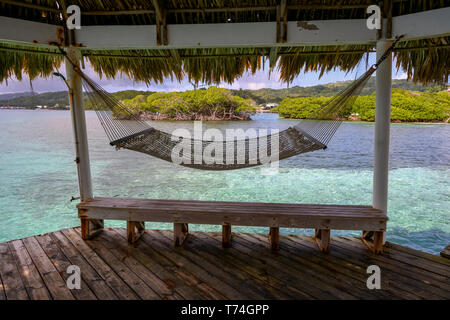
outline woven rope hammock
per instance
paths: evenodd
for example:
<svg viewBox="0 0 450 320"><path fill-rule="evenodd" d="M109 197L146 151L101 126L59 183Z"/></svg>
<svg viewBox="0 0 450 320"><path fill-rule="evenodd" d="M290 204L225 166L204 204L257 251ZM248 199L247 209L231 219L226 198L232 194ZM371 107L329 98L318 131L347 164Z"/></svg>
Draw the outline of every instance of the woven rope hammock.
<svg viewBox="0 0 450 320"><path fill-rule="evenodd" d="M325 149L342 122L338 120L340 111L351 106L371 76L391 52L399 38L397 39L378 61L362 75L336 96L331 99L317 112L316 120L301 121L296 125L280 132L270 135L253 137L241 140L221 141L215 141L199 140L177 136L155 129L148 123L142 120L112 95L107 92L85 74L66 56L68 60L82 79L83 86L110 141L111 145L119 149L123 148L144 153L167 161L194 168L206 170L231 170L255 166L309 152ZM113 116L113 111L129 115L126 120L119 120Z"/></svg>

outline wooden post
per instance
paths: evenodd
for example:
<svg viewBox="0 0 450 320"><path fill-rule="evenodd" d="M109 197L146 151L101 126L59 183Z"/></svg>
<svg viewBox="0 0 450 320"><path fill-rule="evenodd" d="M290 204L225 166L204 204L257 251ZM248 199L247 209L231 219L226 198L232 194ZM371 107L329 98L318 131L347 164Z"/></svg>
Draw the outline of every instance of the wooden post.
<svg viewBox="0 0 450 320"><path fill-rule="evenodd" d="M373 207L383 211L387 216L388 188L389 158L390 122L391 100L391 86L392 64L392 55L391 53L377 69L376 74L376 97L375 120L374 155L373 193ZM377 43L377 60L380 58L393 42L392 40L379 40ZM382 231L382 243L385 243L385 235ZM374 236L374 241L379 241L380 234L377 233L376 240ZM363 233L363 237L367 240L369 235Z"/></svg>
<svg viewBox="0 0 450 320"><path fill-rule="evenodd" d="M315 240L321 252L325 253L329 253L330 251L330 229L316 229L315 232Z"/></svg>
<svg viewBox="0 0 450 320"><path fill-rule="evenodd" d="M88 144L85 116L82 99L82 88L81 77L76 73L74 68L79 67L79 62L82 58L78 48L71 46L66 49L68 58L75 64L75 67L66 59L65 63L67 79L69 87L69 98L72 122L75 145L75 149L76 157L75 161L77 165L80 198L82 202L91 200L93 197L90 166ZM81 232L84 239L89 239L103 229L103 220L97 220L81 219Z"/></svg>
<svg viewBox="0 0 450 320"><path fill-rule="evenodd" d="M127 221L127 239L129 244L135 244L144 233L145 231L145 222L143 221Z"/></svg>
<svg viewBox="0 0 450 320"><path fill-rule="evenodd" d="M270 227L269 238L269 246L272 251L278 251L279 249L279 227Z"/></svg>
<svg viewBox="0 0 450 320"><path fill-rule="evenodd" d="M182 223L174 223L174 246L179 247L177 246L182 246L182 245L188 234L188 224Z"/></svg>
<svg viewBox="0 0 450 320"><path fill-rule="evenodd" d="M223 248L227 248L231 247L231 225L227 223L224 223L222 226L222 246Z"/></svg>
<svg viewBox="0 0 450 320"><path fill-rule="evenodd" d="M362 238L363 243L374 253L379 254L383 252L384 236L385 232L379 231L363 231Z"/></svg>

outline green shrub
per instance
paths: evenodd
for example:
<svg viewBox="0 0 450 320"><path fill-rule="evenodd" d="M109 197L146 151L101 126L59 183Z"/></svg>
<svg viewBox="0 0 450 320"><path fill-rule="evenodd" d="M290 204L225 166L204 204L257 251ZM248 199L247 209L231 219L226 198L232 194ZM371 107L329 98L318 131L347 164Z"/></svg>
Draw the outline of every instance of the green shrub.
<svg viewBox="0 0 450 320"><path fill-rule="evenodd" d="M450 115L450 93L444 91L436 92L416 92L399 89L393 89L391 99L391 119L394 121L403 121L407 122L422 121L442 121L447 119ZM298 98L287 98L282 101L278 107L278 112L281 117L292 118L307 119L316 118L321 106L322 106L328 101L326 97L300 97ZM374 121L375 117L375 92L371 95L358 97L351 108L347 110L341 110L340 116L347 117L352 113L358 113L362 121Z"/></svg>
<svg viewBox="0 0 450 320"><path fill-rule="evenodd" d="M160 113L170 118L174 118L178 115L189 116L212 116L216 115L220 117L226 114L239 114L256 112L255 103L250 99L245 99L237 96L233 96L229 90L216 87L211 87L205 90L194 90L182 92L168 92L170 93L160 92L154 93L146 97L139 95L132 99L122 101L125 106L135 114L140 114L145 112L152 113ZM122 113L116 112L117 115L123 115Z"/></svg>

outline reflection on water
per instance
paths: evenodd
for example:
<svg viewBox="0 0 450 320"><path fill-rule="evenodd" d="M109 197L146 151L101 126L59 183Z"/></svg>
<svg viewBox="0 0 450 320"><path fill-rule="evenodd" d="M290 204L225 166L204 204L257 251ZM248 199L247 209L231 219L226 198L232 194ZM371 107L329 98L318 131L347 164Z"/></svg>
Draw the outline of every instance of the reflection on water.
<svg viewBox="0 0 450 320"><path fill-rule="evenodd" d="M154 198L314 203L371 204L373 148L373 123L344 123L333 138L327 150L304 154L281 161L278 175L264 175L258 167L231 171L211 172L182 167L142 154L126 150L117 151L109 145L106 137L94 113L87 112L90 152L95 195ZM0 111L0 221L0 242L80 224L76 217L75 204L69 202L70 197L78 195L70 116L66 111L6 111ZM450 174L450 126L442 124L392 124L391 142L388 240L429 252L437 253L450 242L449 182ZM274 114L260 114L255 116L253 121L219 121L202 123L205 129L213 127L223 130L227 128L275 128L283 130L298 121L279 119ZM167 131L182 127L192 130L192 122L161 121L152 123L155 127ZM235 230L266 232L265 228L250 228L242 227ZM219 230L217 226L195 226L194 229ZM285 233L310 233L310 231L285 229ZM170 225L153 223L150 227L157 228L170 227ZM107 222L113 226L124 226L123 222ZM336 232L336 234L351 234L351 232Z"/></svg>

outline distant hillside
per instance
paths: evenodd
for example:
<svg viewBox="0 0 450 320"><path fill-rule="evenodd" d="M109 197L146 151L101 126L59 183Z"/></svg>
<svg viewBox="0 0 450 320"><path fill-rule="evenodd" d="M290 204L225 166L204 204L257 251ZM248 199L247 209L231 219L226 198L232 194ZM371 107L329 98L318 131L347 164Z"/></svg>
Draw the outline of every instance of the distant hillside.
<svg viewBox="0 0 450 320"><path fill-rule="evenodd" d="M322 96L326 97L335 95L347 86L352 81L344 81L329 84L306 87L295 86L288 89L275 89L265 88L257 90L239 89L241 90L230 90L232 94L246 99L252 99L258 104L263 104L273 102L280 103L284 98L307 97L315 97ZM45 105L49 107L53 107L57 104L61 107L68 105L67 91L61 91L59 92L50 92L38 94L30 97L30 93L17 93L24 96L11 98L4 95L0 95L0 106L5 105L28 108L32 109L39 105ZM427 91L435 92L443 89L437 86L424 86L412 83L405 80L392 80L392 88L399 89L422 92ZM148 96L155 92L149 91L126 90L113 93L114 96L120 100L131 99L139 95ZM371 78L361 93L361 95L369 96L375 91L375 78ZM87 109L92 108L87 100L87 96L85 96Z"/></svg>
<svg viewBox="0 0 450 320"><path fill-rule="evenodd" d="M275 89L265 88L257 90L232 90L233 94L247 99L249 98L254 100L258 104L263 104L273 102L279 103L286 98L304 97L333 96L338 93L351 83L351 81L344 81L340 82L332 83L329 84L306 87L295 86L287 89ZM392 89L401 89L421 92L428 91L435 92L443 89L438 86L425 86L408 82L405 80L392 80ZM372 94L375 90L375 78L372 77L362 91L360 95L366 96Z"/></svg>
<svg viewBox="0 0 450 320"><path fill-rule="evenodd" d="M23 96L6 100L0 100L0 105L19 107L30 109L36 108L38 105L51 107L52 109L57 103L59 107L64 107L69 104L68 101L68 96L66 91L61 91L59 92L49 92L33 95L35 96Z"/></svg>
<svg viewBox="0 0 450 320"><path fill-rule="evenodd" d="M16 93L12 93L0 94L0 101L5 100L13 99L19 97L26 96L30 96L36 93L30 92L18 92Z"/></svg>
<svg viewBox="0 0 450 320"><path fill-rule="evenodd" d="M394 122L431 122L437 121L442 122L449 122L450 118L450 93L445 91L433 92L421 92L399 89L393 89L391 100L391 120ZM303 97L287 98L282 101L276 109L280 117L302 119L314 119L318 114L318 110L330 100L330 97L318 96L320 97ZM375 121L375 92L374 94L359 97L351 106L338 110L337 117L352 120Z"/></svg>
<svg viewBox="0 0 450 320"><path fill-rule="evenodd" d="M22 96L14 98L1 99L0 95L0 106L8 106L21 107L29 109L34 109L37 105L46 106L52 109L56 104L60 107L64 107L69 104L67 91L61 91L57 92L49 92L33 95L35 96ZM112 94L119 100L129 99L133 98L138 95L142 95L147 96L154 92L148 91L126 90L124 91L120 91ZM90 109L91 107L86 95L84 95L85 105L86 109Z"/></svg>

